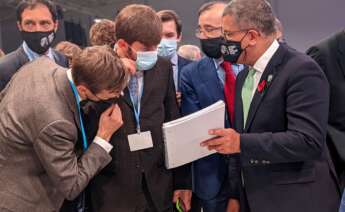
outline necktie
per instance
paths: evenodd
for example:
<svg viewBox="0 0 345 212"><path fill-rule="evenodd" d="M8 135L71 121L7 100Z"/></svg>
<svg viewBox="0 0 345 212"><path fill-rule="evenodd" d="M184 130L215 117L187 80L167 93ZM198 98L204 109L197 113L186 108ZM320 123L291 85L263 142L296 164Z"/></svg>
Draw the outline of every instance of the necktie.
<svg viewBox="0 0 345 212"><path fill-rule="evenodd" d="M130 94L134 108L138 108L139 98L139 84L137 75L136 74L132 76L129 82L128 86Z"/></svg>
<svg viewBox="0 0 345 212"><path fill-rule="evenodd" d="M233 125L234 117L234 110L235 90L235 86L236 78L234 73L232 69L232 65L228 62L223 62L221 65L225 72L225 73L224 94L227 105L227 109L230 119L230 120Z"/></svg>
<svg viewBox="0 0 345 212"><path fill-rule="evenodd" d="M249 71L242 88L242 95L243 111L243 115L244 127L245 127L247 119L250 106L252 98L252 93L254 86L254 76L256 72L256 70L252 68L248 70Z"/></svg>

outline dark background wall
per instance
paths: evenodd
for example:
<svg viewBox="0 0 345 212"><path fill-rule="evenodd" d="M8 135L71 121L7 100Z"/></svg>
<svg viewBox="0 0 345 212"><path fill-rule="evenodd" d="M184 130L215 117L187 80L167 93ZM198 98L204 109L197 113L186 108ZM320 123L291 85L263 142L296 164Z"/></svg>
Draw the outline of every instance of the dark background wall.
<svg viewBox="0 0 345 212"><path fill-rule="evenodd" d="M276 14L283 24L285 29L285 35L288 43L295 48L299 50L304 51L312 44L345 27L345 0L271 0L271 2ZM92 8L93 6L84 9L80 8L74 10L70 8L64 9L64 18L61 22L57 41L72 37L78 37L78 32L80 35L80 43L87 43L88 31L95 18L106 18L113 19L118 11L124 6L131 3L139 3L153 6L157 11L163 9L173 9L181 16L183 23L183 43L199 44L194 35L197 25L197 14L198 8L204 3L209 1L205 0L117 0L110 4L104 5L96 4L98 8ZM6 6L0 6L0 48L4 49L7 53L15 49L20 45L21 41L20 35L16 27L14 9ZM66 4L72 0L66 0ZM79 0L73 0L75 3ZM94 14L91 9L95 10Z"/></svg>

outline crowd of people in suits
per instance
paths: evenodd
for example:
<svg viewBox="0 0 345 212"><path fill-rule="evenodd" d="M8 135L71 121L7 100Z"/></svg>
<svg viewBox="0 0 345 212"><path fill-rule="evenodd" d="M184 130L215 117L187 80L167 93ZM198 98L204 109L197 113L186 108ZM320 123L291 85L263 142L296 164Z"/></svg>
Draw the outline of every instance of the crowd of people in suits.
<svg viewBox="0 0 345 212"><path fill-rule="evenodd" d="M183 44L182 21L174 10L156 11L148 5L132 4L124 7L116 16L114 21L105 19L97 20L90 30L90 47L82 48L70 41L63 41L52 47L59 24L54 3L49 0L21 0L17 7L17 25L24 41L18 49L0 57L0 212L45 212L50 211L73 212L166 212L175 211L216 212L345 212L345 200L342 196L345 184L345 101L342 97L345 93L345 29L341 30L303 53L291 48L284 38L282 24L274 15L271 5L265 0L249 0L213 1L203 4L199 9L196 36L200 41L201 50L196 46ZM164 161L163 123L201 110L220 100L226 103L224 129L208 129L212 139L200 142L201 146L217 153L174 169L166 169Z"/></svg>

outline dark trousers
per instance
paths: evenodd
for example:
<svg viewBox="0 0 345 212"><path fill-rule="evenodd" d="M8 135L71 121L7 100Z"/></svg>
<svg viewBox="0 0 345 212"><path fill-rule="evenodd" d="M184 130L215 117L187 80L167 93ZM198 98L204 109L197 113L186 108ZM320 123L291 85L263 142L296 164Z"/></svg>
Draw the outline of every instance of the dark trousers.
<svg viewBox="0 0 345 212"><path fill-rule="evenodd" d="M157 212L159 211L155 208L154 203L150 194L148 188L145 176L143 173L142 180L142 192L138 201L134 203L134 202L132 203L137 205L136 208L135 212ZM169 210L172 211L172 210L173 209Z"/></svg>
<svg viewBox="0 0 345 212"><path fill-rule="evenodd" d="M228 188L228 186L227 185L223 185L221 190L217 195L217 196L212 199L206 200L205 200L198 198L198 202L199 201L202 208L203 208L203 212L226 212L227 207L229 199Z"/></svg>

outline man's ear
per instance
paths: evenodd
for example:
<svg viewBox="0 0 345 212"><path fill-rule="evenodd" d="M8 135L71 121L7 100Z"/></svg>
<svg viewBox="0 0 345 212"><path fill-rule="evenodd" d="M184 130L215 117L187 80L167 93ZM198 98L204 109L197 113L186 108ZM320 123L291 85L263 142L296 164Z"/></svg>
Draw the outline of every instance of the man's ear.
<svg viewBox="0 0 345 212"><path fill-rule="evenodd" d="M59 22L57 19L54 24L54 28L55 34L57 32L59 24Z"/></svg>
<svg viewBox="0 0 345 212"><path fill-rule="evenodd" d="M19 31L23 31L22 26L21 28L21 24L18 20L17 22L17 26L19 30Z"/></svg>
<svg viewBox="0 0 345 212"><path fill-rule="evenodd" d="M117 42L117 46L123 49L125 49L127 46L127 44L124 39L119 39Z"/></svg>
<svg viewBox="0 0 345 212"><path fill-rule="evenodd" d="M257 42L260 36L260 33L255 30L249 30L248 33L248 41L249 45L253 46L256 45Z"/></svg>
<svg viewBox="0 0 345 212"><path fill-rule="evenodd" d="M177 41L177 42L181 42L182 38L182 31L181 34L178 36Z"/></svg>
<svg viewBox="0 0 345 212"><path fill-rule="evenodd" d="M87 98L87 94L89 90L88 89L86 86L82 85L77 85L79 86L76 86L79 96L80 96L81 100L85 100Z"/></svg>

